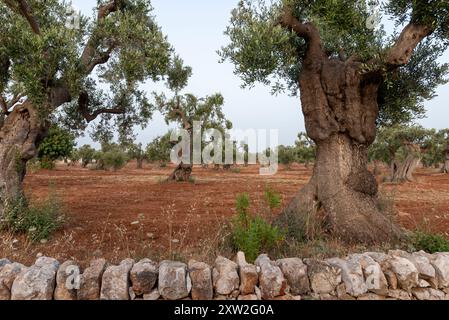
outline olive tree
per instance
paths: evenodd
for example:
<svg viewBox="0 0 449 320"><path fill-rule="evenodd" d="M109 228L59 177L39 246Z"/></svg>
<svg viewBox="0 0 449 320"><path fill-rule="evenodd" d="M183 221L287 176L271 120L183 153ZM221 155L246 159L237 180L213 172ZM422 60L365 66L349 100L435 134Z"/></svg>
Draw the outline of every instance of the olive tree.
<svg viewBox="0 0 449 320"><path fill-rule="evenodd" d="M348 241L382 242L402 236L401 231L386 217L379 212L377 199L378 189L376 180L367 167L367 149L375 141L377 124L407 117L414 118L423 114L419 102L432 96L435 87L444 81L443 77L447 71L447 66L439 65L436 58L447 48L449 35L449 2L424 0L390 0L381 7L382 11L396 21L396 27L403 30L388 36L383 27L375 28L368 22L372 14L365 1L355 0L332 1L328 0L312 1L294 0L260 1L242 0L233 11L230 24L226 31L231 43L219 51L223 59L231 61L236 67L235 71L248 87L260 82L271 86L274 93L280 93L289 89L294 96L300 92L301 104L308 136L316 143L317 149L313 177L288 206L283 213L311 217L319 210L325 213L327 225L333 234ZM403 86L417 89L404 91Z"/></svg>
<svg viewBox="0 0 449 320"><path fill-rule="evenodd" d="M40 143L46 134L52 117L60 124L75 132L82 132L90 122L96 121L93 130L99 136L116 131L123 135L130 133L135 125L145 126L152 114L151 105L139 86L145 81L157 81L166 75L171 59L172 49L155 21L149 0L100 0L92 18L80 16L79 25L68 23L67 13L72 9L66 1L50 0L1 0L0 5L0 107L0 215L2 215L8 200L18 195L21 191L27 161L35 156Z"/></svg>
<svg viewBox="0 0 449 320"><path fill-rule="evenodd" d="M211 129L215 129L224 134L226 129L232 129L232 124L225 116L222 110L224 102L223 96L219 93L200 98L190 93L181 94L181 91L187 86L188 80L192 74L192 68L183 65L183 60L176 56L169 72L169 77L167 83L167 87L175 93L172 97L166 97L165 94L155 94L156 106L165 117L167 124L172 123L176 123L184 130L188 132L190 139L190 150L193 150L194 121L200 123L201 128L201 132ZM193 152L190 152L190 160L188 164L181 161L168 179L178 181L189 181L192 172L193 164Z"/></svg>

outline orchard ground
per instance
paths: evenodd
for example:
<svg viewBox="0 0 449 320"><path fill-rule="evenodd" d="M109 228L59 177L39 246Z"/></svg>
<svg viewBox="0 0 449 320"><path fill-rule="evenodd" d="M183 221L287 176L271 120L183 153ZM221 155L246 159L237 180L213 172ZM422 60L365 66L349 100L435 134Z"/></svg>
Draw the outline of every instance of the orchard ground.
<svg viewBox="0 0 449 320"><path fill-rule="evenodd" d="M281 193L283 204L287 204L310 177L312 169L301 165L280 168L275 176L260 176L258 166L240 167L236 170L229 171L195 167L193 173L195 181L191 183L171 183L164 182L174 168L162 168L156 165L146 164L143 170L135 169L136 163L129 163L124 169L114 172L86 169L59 164L55 170L30 172L25 179L26 194L33 199L44 199L51 192L55 192L63 201L67 220L63 229L54 234L46 243L33 244L24 236L3 232L0 236L0 256L24 263L31 264L38 253L61 259L75 259L85 266L89 260L99 256L107 258L110 262L117 262L124 258L132 257L137 260L144 257L149 257L155 260L196 258L207 262L222 251L222 240L228 232L225 227L235 213L236 195L246 192L251 196L252 211L264 212L263 197L267 187ZM412 230L425 227L449 237L449 175L440 174L437 169L419 169L415 175L416 182L401 184L382 183L383 177L378 177L383 201L394 201L395 217L402 226ZM334 255L340 247L331 243L318 250L317 254ZM317 250L313 249L296 254L316 254ZM272 214L279 213L280 209Z"/></svg>

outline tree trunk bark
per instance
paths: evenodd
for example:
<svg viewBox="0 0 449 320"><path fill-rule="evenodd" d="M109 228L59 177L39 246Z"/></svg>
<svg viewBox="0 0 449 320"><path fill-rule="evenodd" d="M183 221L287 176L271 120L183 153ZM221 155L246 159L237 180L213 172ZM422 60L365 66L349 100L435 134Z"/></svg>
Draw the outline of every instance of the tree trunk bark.
<svg viewBox="0 0 449 320"><path fill-rule="evenodd" d="M317 157L312 178L308 184L295 198L286 209L286 214L297 213L306 215L308 220L317 219L316 214L319 208L325 211L325 225L328 231L349 242L379 242L387 241L400 232L390 219L379 211L377 204L377 183L373 175L367 168L367 148L357 143L344 134L336 134L317 144Z"/></svg>
<svg viewBox="0 0 449 320"><path fill-rule="evenodd" d="M421 159L419 155L419 147L415 145L410 144L405 146L407 151L407 155L404 161L394 161L393 165L392 182L413 182L414 180L413 174L419 164Z"/></svg>
<svg viewBox="0 0 449 320"><path fill-rule="evenodd" d="M36 156L37 152L37 147L45 136L47 127L40 121L38 113L28 101L21 106L17 106L11 114L9 114L0 130L0 217L3 215L9 201L23 195L23 182L26 172L26 162Z"/></svg>
<svg viewBox="0 0 449 320"><path fill-rule="evenodd" d="M143 167L143 160L142 158L138 158L137 161L137 169L142 169Z"/></svg>
<svg viewBox="0 0 449 320"><path fill-rule="evenodd" d="M365 74L359 71L361 64L355 61L343 61L321 56L312 50L317 49L312 42L309 46L309 52L304 61L304 67L300 76L301 101L307 134L317 144L317 155L311 180L296 196L282 214L289 216L299 215L299 220L304 222L305 226L311 225L312 220L318 221L318 213L323 214L324 229L340 239L354 243L380 243L399 238L401 234L400 229L378 208L377 183L372 173L368 171L368 147L374 142L376 134L376 121L379 110L377 102L378 90L382 79L380 74Z"/></svg>
<svg viewBox="0 0 449 320"><path fill-rule="evenodd" d="M168 180L172 181L181 182L189 182L191 178L192 170L192 165L180 163L172 173L169 178Z"/></svg>
<svg viewBox="0 0 449 320"><path fill-rule="evenodd" d="M448 174L449 172L449 150L446 150L444 159L444 163L441 172L442 170L442 173Z"/></svg>

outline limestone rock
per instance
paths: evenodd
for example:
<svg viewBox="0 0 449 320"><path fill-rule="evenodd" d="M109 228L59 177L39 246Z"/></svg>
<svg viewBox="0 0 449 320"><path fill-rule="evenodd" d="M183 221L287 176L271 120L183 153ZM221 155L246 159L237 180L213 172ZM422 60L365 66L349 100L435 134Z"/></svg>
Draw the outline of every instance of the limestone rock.
<svg viewBox="0 0 449 320"><path fill-rule="evenodd" d="M357 298L357 300L385 300L385 296L380 295L372 293L369 293L362 295Z"/></svg>
<svg viewBox="0 0 449 320"><path fill-rule="evenodd" d="M236 259L239 271L240 281L240 292L242 296L247 295L251 295L255 293L255 288L258 284L259 278L258 272L258 268L254 265L247 263L243 252L239 252Z"/></svg>
<svg viewBox="0 0 449 320"><path fill-rule="evenodd" d="M105 270L103 274L100 295L100 300L129 300L130 298L129 294L130 280L130 272L134 264L134 260L130 259L126 259L117 266L110 266Z"/></svg>
<svg viewBox="0 0 449 320"><path fill-rule="evenodd" d="M310 290L310 286L308 277L307 272L307 265L304 264L301 259L297 258L289 258L287 259L282 259L277 261L277 264L280 268L285 277L293 295L300 295L307 294Z"/></svg>
<svg viewBox="0 0 449 320"><path fill-rule="evenodd" d="M215 261L215 265L213 271L213 284L216 294L221 295L230 295L234 291L239 289L240 281L238 273L238 265L234 262L230 260L223 257L218 257Z"/></svg>
<svg viewBox="0 0 449 320"><path fill-rule="evenodd" d="M17 276L27 268L23 265L18 263L10 263L3 266L0 272L0 300L11 300L11 289L14 281Z"/></svg>
<svg viewBox="0 0 449 320"><path fill-rule="evenodd" d="M388 282L383 272L381 265L368 255L364 254L354 254L350 256L350 260L351 259L358 262L362 268L366 286L368 291L375 293L379 295L385 295L387 291L388 287Z"/></svg>
<svg viewBox="0 0 449 320"><path fill-rule="evenodd" d="M270 260L268 256L264 254L259 256L255 262L256 265L260 267L259 278L259 286L261 290L262 295L262 299L267 300L272 299L276 297L285 295L287 287L288 287L287 282L280 268L276 264L275 262Z"/></svg>
<svg viewBox="0 0 449 320"><path fill-rule="evenodd" d="M331 265L341 269L341 273L342 279L346 287L347 293L352 296L357 297L367 292L368 290L365 282L362 268L360 264L357 259L344 260L337 258L333 258L325 261Z"/></svg>
<svg viewBox="0 0 449 320"><path fill-rule="evenodd" d="M388 290L387 295L387 296L396 300L411 300L411 295L407 291L401 290L397 289L399 290Z"/></svg>
<svg viewBox="0 0 449 320"><path fill-rule="evenodd" d="M100 295L101 283L104 271L106 270L107 264L106 259L96 259L90 263L90 266L84 270L83 274L80 277L80 288L78 291L77 296L78 300L100 300Z"/></svg>
<svg viewBox="0 0 449 320"><path fill-rule="evenodd" d="M415 299L422 300L444 300L445 298L445 293L441 291L431 288L413 288L412 291L413 296L417 298Z"/></svg>
<svg viewBox="0 0 449 320"><path fill-rule="evenodd" d="M257 296L258 295L252 294L248 294L250 295L243 295L238 297L237 300L242 301L255 301L259 300Z"/></svg>
<svg viewBox="0 0 449 320"><path fill-rule="evenodd" d="M18 274L13 283L11 290L11 300L52 300L56 281L56 273L59 266L59 262L52 258L42 257L36 260L35 264L31 267Z"/></svg>
<svg viewBox="0 0 449 320"><path fill-rule="evenodd" d="M77 300L77 289L79 289L80 281L79 270L79 266L73 261L70 260L63 263L60 267L57 273L56 278L56 288L54 294L54 300Z"/></svg>
<svg viewBox="0 0 449 320"><path fill-rule="evenodd" d="M412 262L418 271L420 280L421 279L427 280L434 288L438 287L436 276L435 268L431 264L427 254L423 254L422 252L416 253L411 254L407 252L399 250L393 250L389 252L391 256L396 256L404 258Z"/></svg>
<svg viewBox="0 0 449 320"><path fill-rule="evenodd" d="M399 287L405 291L410 292L411 288L418 286L418 271L412 262L407 259L396 256L394 256L388 260L391 269L395 274L397 278Z"/></svg>
<svg viewBox="0 0 449 320"><path fill-rule="evenodd" d="M8 264L12 264L10 263L12 262L7 259L3 258L4 259L0 259L0 272L4 266Z"/></svg>
<svg viewBox="0 0 449 320"><path fill-rule="evenodd" d="M161 296L157 287L150 292L151 293L145 294L143 295L143 299L149 301L154 301L159 300L159 299Z"/></svg>
<svg viewBox="0 0 449 320"><path fill-rule="evenodd" d="M130 277L133 291L135 295L140 296L150 293L154 287L157 282L158 276L158 264L148 259L144 259L133 265L130 273Z"/></svg>
<svg viewBox="0 0 449 320"><path fill-rule="evenodd" d="M159 267L159 278L158 287L160 295L165 299L170 300L179 300L188 297L192 287L190 276L188 274L187 269L187 265L183 263L179 262L169 261L162 261Z"/></svg>
<svg viewBox="0 0 449 320"><path fill-rule="evenodd" d="M211 300L213 297L214 291L213 293L212 272L211 268L208 264L191 260L188 265L190 278L191 278L192 286L191 295L193 300Z"/></svg>
<svg viewBox="0 0 449 320"><path fill-rule="evenodd" d="M341 269L333 266L325 262L313 259L305 259L304 262L308 267L308 274L312 291L317 294L328 294L334 292L337 286L341 283L342 279L341 273Z"/></svg>
<svg viewBox="0 0 449 320"><path fill-rule="evenodd" d="M437 281L438 281L438 288L441 288L440 289L449 287L449 257L447 254L441 253L437 253L432 256L431 261L431 265L435 268Z"/></svg>

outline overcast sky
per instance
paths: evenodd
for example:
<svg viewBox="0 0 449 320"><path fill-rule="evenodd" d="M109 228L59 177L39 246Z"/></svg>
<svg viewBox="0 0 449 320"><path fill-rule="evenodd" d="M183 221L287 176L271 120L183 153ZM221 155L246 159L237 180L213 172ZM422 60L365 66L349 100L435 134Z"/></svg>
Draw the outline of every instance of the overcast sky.
<svg viewBox="0 0 449 320"><path fill-rule="evenodd" d="M152 0L155 15L159 24L178 54L184 59L185 63L193 67L193 75L186 91L199 96L209 95L220 91L225 99L224 113L233 123L235 128L244 129L279 129L279 139L281 144L293 144L299 131L304 131L304 122L299 99L286 96L271 96L269 87L259 86L250 90L240 88L241 82L239 78L233 74L234 67L228 63L220 64L216 51L229 41L222 33L228 24L231 10L236 6L239 0L222 0L218 1L204 0ZM427 118L419 121L424 126L438 129L448 127L449 121L449 85L438 88L438 97L426 103L427 111ZM145 145L157 136L164 134L168 129L160 115L156 114L146 130L140 133L138 140ZM96 0L73 0L73 5L89 17L96 4ZM145 87L148 91L161 90L164 86L156 86L152 84ZM449 62L449 51L442 58L442 62ZM87 137L80 140L80 144L92 142Z"/></svg>

